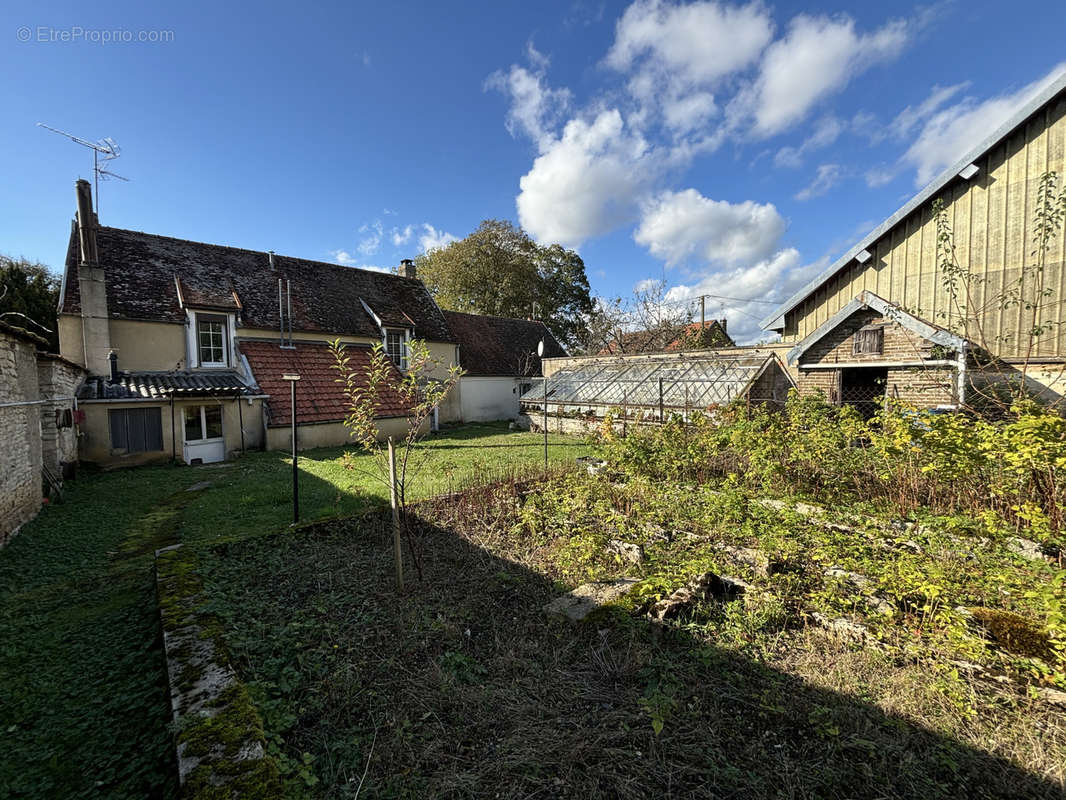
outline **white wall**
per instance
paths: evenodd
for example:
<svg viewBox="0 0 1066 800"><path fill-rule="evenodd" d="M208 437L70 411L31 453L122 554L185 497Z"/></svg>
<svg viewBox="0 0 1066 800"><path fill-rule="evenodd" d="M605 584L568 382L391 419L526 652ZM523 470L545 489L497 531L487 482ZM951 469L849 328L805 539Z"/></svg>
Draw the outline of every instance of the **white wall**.
<svg viewBox="0 0 1066 800"><path fill-rule="evenodd" d="M518 416L519 408L518 379L506 377L480 377L464 376L461 380L460 389L462 418L464 422L507 420L513 420Z"/></svg>

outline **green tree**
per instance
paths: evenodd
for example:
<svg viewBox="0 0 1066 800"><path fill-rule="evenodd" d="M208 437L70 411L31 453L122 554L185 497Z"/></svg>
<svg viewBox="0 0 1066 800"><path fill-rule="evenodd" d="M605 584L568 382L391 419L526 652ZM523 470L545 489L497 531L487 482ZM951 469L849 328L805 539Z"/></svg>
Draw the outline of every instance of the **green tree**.
<svg viewBox="0 0 1066 800"><path fill-rule="evenodd" d="M57 310L60 279L43 264L22 258L17 259L0 254L0 319L9 324L26 329L48 340L48 350L58 353Z"/></svg>
<svg viewBox="0 0 1066 800"><path fill-rule="evenodd" d="M419 275L442 309L519 318L534 317L542 320L565 347L572 348L582 339L593 304L583 261L578 254L559 245L538 245L526 232L507 221L485 219L474 232L465 238L422 255L415 261Z"/></svg>

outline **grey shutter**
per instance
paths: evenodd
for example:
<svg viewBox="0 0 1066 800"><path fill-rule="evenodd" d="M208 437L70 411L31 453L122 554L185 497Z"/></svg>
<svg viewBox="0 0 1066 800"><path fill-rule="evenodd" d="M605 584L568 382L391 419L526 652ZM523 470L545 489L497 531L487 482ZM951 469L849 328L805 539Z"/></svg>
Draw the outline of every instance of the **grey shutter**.
<svg viewBox="0 0 1066 800"><path fill-rule="evenodd" d="M146 409L131 409L127 411L127 422L128 452L133 453L143 452L146 450L145 443L145 413Z"/></svg>
<svg viewBox="0 0 1066 800"><path fill-rule="evenodd" d="M128 442L127 433L127 429L126 410L109 410L109 416L111 447L114 449L127 449Z"/></svg>
<svg viewBox="0 0 1066 800"><path fill-rule="evenodd" d="M162 426L161 415L161 409L156 407L146 409L145 436L147 450L152 451L159 451L163 450Z"/></svg>

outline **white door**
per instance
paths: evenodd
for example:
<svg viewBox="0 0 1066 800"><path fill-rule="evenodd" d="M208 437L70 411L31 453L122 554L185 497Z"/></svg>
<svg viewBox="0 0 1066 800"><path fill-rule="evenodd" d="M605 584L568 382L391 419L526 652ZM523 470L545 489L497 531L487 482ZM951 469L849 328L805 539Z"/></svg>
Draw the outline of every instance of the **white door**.
<svg viewBox="0 0 1066 800"><path fill-rule="evenodd" d="M225 446L223 434L221 405L215 404L199 406L187 406L183 408L184 447L183 451L185 463L191 464L195 462L204 463L225 461Z"/></svg>

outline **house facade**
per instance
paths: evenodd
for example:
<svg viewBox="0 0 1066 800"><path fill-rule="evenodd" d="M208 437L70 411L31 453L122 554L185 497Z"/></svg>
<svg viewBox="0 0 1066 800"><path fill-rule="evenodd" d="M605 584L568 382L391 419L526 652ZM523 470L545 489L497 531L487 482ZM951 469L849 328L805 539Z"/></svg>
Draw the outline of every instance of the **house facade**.
<svg viewBox="0 0 1066 800"><path fill-rule="evenodd" d="M519 399L541 376L541 359L538 355L538 343L544 341L544 358L564 357L566 352L543 322L449 311L443 311L444 315L458 344L459 362L464 371L460 384L460 406L462 422L515 420L520 413Z"/></svg>
<svg viewBox="0 0 1066 800"><path fill-rule="evenodd" d="M102 464L132 464L171 459L192 463L219 461L245 450L288 448L292 415L288 374L301 376L295 387L299 448L344 444L347 440L342 397L328 348L329 341L340 340L351 353L353 368L367 362L372 346L382 342L398 370L406 367L407 341L425 339L443 377L455 359L456 347L444 316L407 261L397 275L102 226L92 210L89 183L77 182L78 211L69 244L60 299L59 330L61 354L89 372L78 393L81 423L80 458ZM378 409L378 427L382 436L406 430L406 410L397 398L383 397ZM459 398L454 396L438 411L441 422L459 418Z"/></svg>
<svg viewBox="0 0 1066 800"><path fill-rule="evenodd" d="M1035 211L1042 176L1055 171L1061 187L1066 179L1066 76L1065 72L953 165L762 322L763 329L780 333L788 349L788 361L801 391L821 390L840 403L855 397L897 396L927 407L965 403L978 384L1021 377L1035 393L1056 402L1066 390L1066 312L1066 271L1063 266L1066 231L1059 226L1039 269L1034 260ZM944 219L951 231L954 267L946 271L934 208L937 199L943 203Z"/></svg>

